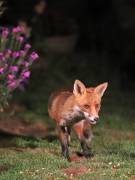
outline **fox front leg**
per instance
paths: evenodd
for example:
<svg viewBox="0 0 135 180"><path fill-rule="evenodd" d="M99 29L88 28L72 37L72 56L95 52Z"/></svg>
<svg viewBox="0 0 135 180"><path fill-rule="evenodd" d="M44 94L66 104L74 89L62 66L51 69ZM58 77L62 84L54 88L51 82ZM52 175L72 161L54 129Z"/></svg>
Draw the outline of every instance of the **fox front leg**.
<svg viewBox="0 0 135 180"><path fill-rule="evenodd" d="M88 143L86 138L82 139L81 138L80 142L83 152L84 157L89 158L93 157L94 155L91 150L90 144Z"/></svg>
<svg viewBox="0 0 135 180"><path fill-rule="evenodd" d="M87 121L84 120L80 122L75 125L74 124L74 129L78 138L82 148L83 154L86 158L92 157L93 155L93 153L91 151L91 141L93 136L91 127Z"/></svg>
<svg viewBox="0 0 135 180"><path fill-rule="evenodd" d="M70 136L68 128L65 126L60 126L59 129L59 136L61 144L62 154L68 161L70 161L69 150L69 148L68 148Z"/></svg>
<svg viewBox="0 0 135 180"><path fill-rule="evenodd" d="M93 135L91 130L89 129L84 129L83 134L83 135L80 139L80 143L83 151L83 155L87 158L93 157L94 155L91 150L91 142Z"/></svg>

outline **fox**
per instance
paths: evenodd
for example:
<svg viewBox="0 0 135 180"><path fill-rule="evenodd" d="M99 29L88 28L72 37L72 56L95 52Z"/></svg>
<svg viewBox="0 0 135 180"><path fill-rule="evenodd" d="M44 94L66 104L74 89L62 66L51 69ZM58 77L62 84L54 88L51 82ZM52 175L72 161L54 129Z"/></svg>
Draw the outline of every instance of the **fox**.
<svg viewBox="0 0 135 180"><path fill-rule="evenodd" d="M48 104L48 112L50 117L55 121L61 146L62 155L69 161L71 161L71 159L69 153L69 147L71 139L71 130L73 129L80 143L82 149L82 153L84 157L88 158L93 156L93 154L91 150L91 141L93 136L93 132L92 131L93 127L97 122L99 118L99 113L101 106L101 100L104 93L107 88L108 84L108 82L103 83L95 87L88 87L87 89L83 82L79 80L75 80L74 84L73 89L72 91L66 90L58 91L54 93L52 93L49 99Z"/></svg>

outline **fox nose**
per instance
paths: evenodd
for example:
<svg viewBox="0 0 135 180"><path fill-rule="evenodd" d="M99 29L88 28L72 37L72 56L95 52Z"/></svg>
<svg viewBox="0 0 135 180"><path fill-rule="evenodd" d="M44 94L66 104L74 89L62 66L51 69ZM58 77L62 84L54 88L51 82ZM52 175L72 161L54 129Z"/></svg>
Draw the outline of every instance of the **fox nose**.
<svg viewBox="0 0 135 180"><path fill-rule="evenodd" d="M94 120L94 121L98 121L99 117L95 117Z"/></svg>

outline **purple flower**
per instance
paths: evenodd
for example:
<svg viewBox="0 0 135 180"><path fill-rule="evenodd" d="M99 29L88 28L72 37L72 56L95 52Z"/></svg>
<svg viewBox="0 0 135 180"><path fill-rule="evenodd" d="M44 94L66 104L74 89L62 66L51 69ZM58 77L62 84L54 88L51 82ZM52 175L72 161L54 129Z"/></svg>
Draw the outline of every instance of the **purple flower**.
<svg viewBox="0 0 135 180"><path fill-rule="evenodd" d="M12 57L15 58L19 57L20 54L19 51L15 51L12 53Z"/></svg>
<svg viewBox="0 0 135 180"><path fill-rule="evenodd" d="M10 70L14 72L18 72L19 69L18 66L12 66L11 65Z"/></svg>
<svg viewBox="0 0 135 180"><path fill-rule="evenodd" d="M5 59L5 57L3 53L0 53L0 61L4 61Z"/></svg>
<svg viewBox="0 0 135 180"><path fill-rule="evenodd" d="M3 74L4 72L4 68L2 68L4 67L0 68L0 74Z"/></svg>
<svg viewBox="0 0 135 180"><path fill-rule="evenodd" d="M24 40L24 37L22 36L18 36L17 39L21 44Z"/></svg>
<svg viewBox="0 0 135 180"><path fill-rule="evenodd" d="M39 59L39 55L35 52L31 52L33 53L30 55L30 57L33 61L37 59L38 57Z"/></svg>
<svg viewBox="0 0 135 180"><path fill-rule="evenodd" d="M25 78L29 78L30 76L30 71L24 71L26 72L22 72L22 77Z"/></svg>
<svg viewBox="0 0 135 180"><path fill-rule="evenodd" d="M14 33L18 33L23 32L23 28L19 26L18 26L12 29L13 34Z"/></svg>
<svg viewBox="0 0 135 180"><path fill-rule="evenodd" d="M8 28L3 28L2 34L2 38L6 39L8 37L9 33L9 32Z"/></svg>
<svg viewBox="0 0 135 180"><path fill-rule="evenodd" d="M13 80L15 77L15 75L13 74L8 74L8 78L9 80Z"/></svg>
<svg viewBox="0 0 135 180"><path fill-rule="evenodd" d="M6 49L4 55L5 53L5 58L9 58L12 53L12 50L8 49Z"/></svg>
<svg viewBox="0 0 135 180"><path fill-rule="evenodd" d="M27 53L23 50L21 50L19 51L20 57L24 57L26 54Z"/></svg>
<svg viewBox="0 0 135 180"><path fill-rule="evenodd" d="M30 44L25 44L24 49L28 50L32 47L31 46Z"/></svg>
<svg viewBox="0 0 135 180"><path fill-rule="evenodd" d="M13 90L14 89L17 87L17 81L8 81L8 88Z"/></svg>
<svg viewBox="0 0 135 180"><path fill-rule="evenodd" d="M30 66L30 63L26 61L24 62L23 63L23 64L26 68Z"/></svg>

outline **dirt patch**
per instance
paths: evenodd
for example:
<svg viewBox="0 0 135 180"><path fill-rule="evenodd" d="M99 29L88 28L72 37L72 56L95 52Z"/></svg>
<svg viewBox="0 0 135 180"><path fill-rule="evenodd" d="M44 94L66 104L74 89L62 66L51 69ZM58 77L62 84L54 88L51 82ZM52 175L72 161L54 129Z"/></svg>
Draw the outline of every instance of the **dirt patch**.
<svg viewBox="0 0 135 180"><path fill-rule="evenodd" d="M64 173L71 178L75 176L79 176L87 172L88 172L88 168L87 167L82 165L82 166L74 168L74 167L67 168L63 170Z"/></svg>
<svg viewBox="0 0 135 180"><path fill-rule="evenodd" d="M51 128L40 121L36 122L28 122L27 119L21 119L21 118L16 116L16 112L17 113L21 112L22 113L26 111L26 107L23 106L15 103L13 103L4 109L4 113L0 115L0 133L2 133L10 135L24 136L29 137L43 138L46 137L48 138L48 131L49 133ZM49 139L52 140L54 139Z"/></svg>
<svg viewBox="0 0 135 180"><path fill-rule="evenodd" d="M74 155L71 156L71 161L74 162L79 162L86 159L80 152L75 152Z"/></svg>
<svg viewBox="0 0 135 180"><path fill-rule="evenodd" d="M131 180L135 180L135 176L133 175L128 179Z"/></svg>
<svg viewBox="0 0 135 180"><path fill-rule="evenodd" d="M22 121L19 119L14 119L10 118L12 119L7 120L9 119L0 120L0 133L5 133L10 135L14 135L30 137L37 137L41 138L46 137L48 133L50 128L48 126L41 122L30 123L23 121Z"/></svg>
<svg viewBox="0 0 135 180"><path fill-rule="evenodd" d="M71 156L71 161L74 162L80 162L82 159L83 158L76 155L72 155L74 156Z"/></svg>

